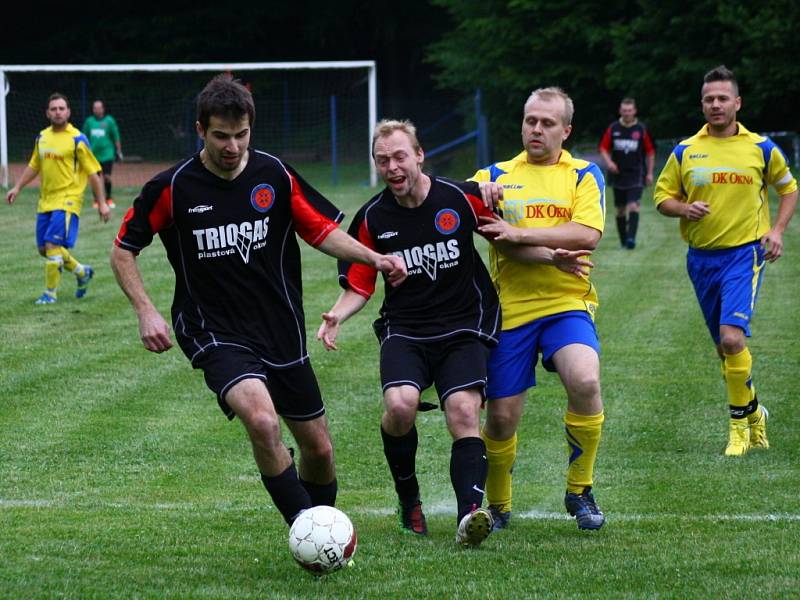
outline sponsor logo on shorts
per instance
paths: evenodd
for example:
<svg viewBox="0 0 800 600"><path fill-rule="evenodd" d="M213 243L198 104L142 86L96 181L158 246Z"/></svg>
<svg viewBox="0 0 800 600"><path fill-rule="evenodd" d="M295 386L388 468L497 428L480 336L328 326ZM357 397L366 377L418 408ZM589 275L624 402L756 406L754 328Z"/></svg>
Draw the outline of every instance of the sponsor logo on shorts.
<svg viewBox="0 0 800 600"><path fill-rule="evenodd" d="M437 212L435 219L435 226L438 232L445 235L449 235L457 231L460 224L460 216L454 209L446 208Z"/></svg>
<svg viewBox="0 0 800 600"><path fill-rule="evenodd" d="M195 213L199 214L213 210L213 207L208 205L201 205L188 209L188 213Z"/></svg>
<svg viewBox="0 0 800 600"><path fill-rule="evenodd" d="M274 204L275 194L274 188L268 184L260 184L255 186L251 192L251 205L258 211L262 213L268 212Z"/></svg>

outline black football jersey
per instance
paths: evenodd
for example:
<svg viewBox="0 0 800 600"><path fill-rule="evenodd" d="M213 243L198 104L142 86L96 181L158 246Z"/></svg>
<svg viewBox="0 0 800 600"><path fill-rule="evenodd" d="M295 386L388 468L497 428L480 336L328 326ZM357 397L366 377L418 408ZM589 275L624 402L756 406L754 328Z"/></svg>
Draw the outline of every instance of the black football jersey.
<svg viewBox="0 0 800 600"><path fill-rule="evenodd" d="M408 271L408 278L396 288L385 283L385 296L375 328L379 339L383 340L392 335L400 335L414 339L439 339L460 334L473 335L492 344L496 343L500 324L500 308L498 298L486 268L473 243L473 234L479 225L478 216L491 214L481 200L478 184L473 182L458 182L431 176L431 188L424 202L418 207L408 208L399 204L390 190L386 189L370 200L357 212L348 230L351 235L365 245L383 254L393 254L404 258ZM375 268L339 260L340 284L368 298L373 294L377 273Z"/></svg>
<svg viewBox="0 0 800 600"><path fill-rule="evenodd" d="M620 120L616 120L607 128L600 142L600 148L610 153L612 159L617 165L620 172L616 174L608 173L608 184L620 189L626 189L644 187L644 176L646 172L645 156L655 153L655 147L647 127L643 123L638 121L629 127L623 125Z"/></svg>
<svg viewBox="0 0 800 600"><path fill-rule="evenodd" d="M280 368L302 363L308 360L302 299L301 262L296 233L312 246L318 246L343 218L343 214L308 184L290 167L274 156L250 149L248 164L232 182L210 173L202 164L198 154L159 174L146 184L125 217L115 242L120 247L136 253L151 243L154 235L159 234L176 277L172 314L173 326L178 343L190 359L211 345L230 344L247 347L272 366Z"/></svg>

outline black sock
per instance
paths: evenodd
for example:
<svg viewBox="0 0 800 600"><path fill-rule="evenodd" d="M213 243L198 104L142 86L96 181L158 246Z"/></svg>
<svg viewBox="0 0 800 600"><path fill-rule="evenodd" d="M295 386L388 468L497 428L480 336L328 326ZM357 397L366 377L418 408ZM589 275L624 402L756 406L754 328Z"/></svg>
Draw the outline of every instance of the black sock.
<svg viewBox="0 0 800 600"><path fill-rule="evenodd" d="M338 483L336 477L329 484L319 484L307 481L300 477L300 482L310 496L312 506L324 505L329 506L335 506L335 504L338 488Z"/></svg>
<svg viewBox="0 0 800 600"><path fill-rule="evenodd" d="M261 475L262 482L270 495L276 507L281 513L287 524L291 525L299 512L312 506L311 500L307 491L300 482L294 463L292 463L285 471L276 476L272 477Z"/></svg>
<svg viewBox="0 0 800 600"><path fill-rule="evenodd" d="M617 228L620 240L621 245L625 245L627 238L627 220L625 216L617 216L616 218Z"/></svg>
<svg viewBox="0 0 800 600"><path fill-rule="evenodd" d="M628 229L627 238L635 240L637 233L638 226L639 220L639 212L631 212L628 216Z"/></svg>
<svg viewBox="0 0 800 600"><path fill-rule="evenodd" d="M395 486L396 492L401 499L411 499L419 496L419 486L415 471L415 461L418 444L418 437L416 427L412 426L411 430L404 435L398 437L390 435L381 427L381 434L384 448L384 452Z"/></svg>
<svg viewBox="0 0 800 600"><path fill-rule="evenodd" d="M450 468L451 481L456 495L458 508L458 522L475 507L480 507L483 500L488 468L485 443L480 437L468 437L457 440L452 444Z"/></svg>
<svg viewBox="0 0 800 600"><path fill-rule="evenodd" d="M111 191L112 187L110 181L106 181L105 184L106 199L112 198L111 197Z"/></svg>

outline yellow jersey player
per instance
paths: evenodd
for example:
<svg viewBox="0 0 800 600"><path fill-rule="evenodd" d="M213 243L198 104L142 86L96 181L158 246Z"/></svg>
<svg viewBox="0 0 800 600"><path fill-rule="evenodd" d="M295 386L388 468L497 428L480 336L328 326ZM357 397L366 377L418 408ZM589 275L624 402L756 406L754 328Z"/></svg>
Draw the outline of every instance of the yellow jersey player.
<svg viewBox="0 0 800 600"><path fill-rule="evenodd" d="M100 175L101 167L89 149L88 140L79 130L69 123L70 110L67 98L63 94L55 93L49 97L46 114L51 125L38 134L31 158L20 179L7 195L7 203L12 204L21 189L41 174L40 196L37 209L36 238L39 252L45 259L45 291L35 302L39 305L55 303L63 267L75 274L77 279L76 298L82 298L94 273L92 268L77 261L68 251L77 242L79 221L85 187L90 181L95 198L99 201L98 212L104 223L108 221L110 212L106 204Z"/></svg>
<svg viewBox="0 0 800 600"><path fill-rule="evenodd" d="M517 430L527 389L535 385L535 366L541 352L544 369L558 372L568 396L565 418L568 459L565 505L581 529L599 529L605 520L592 495L593 471L604 415L600 388L599 343L593 318L599 301L595 289L588 276L576 277L549 265L517 262L491 248L490 265L502 306L502 330L497 347L493 349L488 363L487 416L482 434L486 443L489 468L486 493L497 529L508 525L512 507L511 472L516 454ZM503 218L481 226L481 232L496 236L495 244L508 242L568 249L594 249L602 236L605 217L605 183L600 169L593 163L574 158L561 146L572 131L571 121L574 110L572 101L560 88L545 88L534 91L525 103L522 127L523 152L514 158L479 170L472 179L496 190Z"/></svg>
<svg viewBox="0 0 800 600"><path fill-rule="evenodd" d="M666 216L679 217L682 236L688 243L687 269L708 328L721 359L730 410L729 439L725 456L742 456L751 448L769 448L766 430L767 410L759 404L751 377L752 359L746 343L765 263L777 260L783 253L782 235L794 212L797 202L797 184L780 149L768 138L748 131L736 118L742 103L734 73L722 65L705 74L701 94L701 106L707 122L699 132L675 147L657 181L655 200L658 210ZM776 221L771 227L767 185L773 185L781 199Z"/></svg>

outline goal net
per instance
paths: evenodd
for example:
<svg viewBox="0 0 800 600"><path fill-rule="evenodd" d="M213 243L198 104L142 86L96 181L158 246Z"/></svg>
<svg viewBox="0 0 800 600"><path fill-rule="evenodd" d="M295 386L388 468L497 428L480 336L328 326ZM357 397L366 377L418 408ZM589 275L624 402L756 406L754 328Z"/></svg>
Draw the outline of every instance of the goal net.
<svg viewBox="0 0 800 600"><path fill-rule="evenodd" d="M69 97L72 124L81 130L95 99L100 99L119 125L124 160L115 164L112 177L115 187L140 186L156 173L201 148L195 130L197 94L215 74L230 73L252 91L257 113L250 145L285 159L314 181L374 184L376 179L371 154L371 134L376 118L376 73L374 60L329 62L150 65L76 65L0 66L0 110L0 183L5 187L17 180L29 159L37 133L49 125L45 112L48 95L57 91Z"/></svg>

